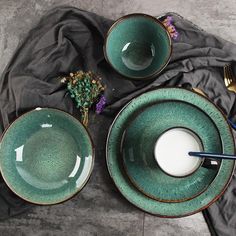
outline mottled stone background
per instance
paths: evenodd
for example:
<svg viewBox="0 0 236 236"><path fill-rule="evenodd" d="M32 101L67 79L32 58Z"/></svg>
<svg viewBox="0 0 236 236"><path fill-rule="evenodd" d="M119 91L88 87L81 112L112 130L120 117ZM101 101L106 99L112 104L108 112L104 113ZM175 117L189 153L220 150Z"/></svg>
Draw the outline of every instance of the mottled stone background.
<svg viewBox="0 0 236 236"><path fill-rule="evenodd" d="M24 214L5 221L0 223L0 236L11 236L25 235L29 236L64 235L76 236L85 235L100 235L104 236L108 235L161 236L169 235L192 236L206 236L210 234L201 213L189 217L178 219L163 219L146 214L129 204L119 193L112 183L105 168L105 160L96 160L95 168L91 179L88 184L81 193L71 200L59 205L48 207L36 207ZM115 19L125 14L136 12L142 12L154 15L159 15L169 11L173 11L178 13L207 31L220 36L228 40L236 43L236 0L224 0L220 1L212 0L187 0L167 0L163 1L157 0L132 0L128 1L120 0L30 0L0 0L0 73L1 73L11 57L18 44L24 37L31 27L35 25L39 19L48 9L61 5L69 5L94 12L109 18ZM106 133L99 133L105 137ZM104 152L102 149L97 152Z"/></svg>

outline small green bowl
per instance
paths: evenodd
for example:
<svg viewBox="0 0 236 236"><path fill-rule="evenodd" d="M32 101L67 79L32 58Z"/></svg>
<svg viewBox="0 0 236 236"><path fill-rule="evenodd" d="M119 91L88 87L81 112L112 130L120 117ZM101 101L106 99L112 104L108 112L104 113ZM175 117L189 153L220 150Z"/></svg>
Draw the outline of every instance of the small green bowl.
<svg viewBox="0 0 236 236"><path fill-rule="evenodd" d="M46 205L59 203L68 200L82 189L87 182L92 172L94 160L94 148L90 136L82 124L76 119L68 113L56 109L48 108L39 108L24 114L14 121L2 136L0 152L0 168L2 176L9 188L17 195L25 200L35 204Z"/></svg>
<svg viewBox="0 0 236 236"><path fill-rule="evenodd" d="M112 25L107 34L104 47L104 54L107 61L117 72L126 77L133 79L143 79L152 78L161 72L167 65L170 59L172 51L171 39L167 30L159 20L151 16L144 14L137 13L124 16L119 19Z"/></svg>

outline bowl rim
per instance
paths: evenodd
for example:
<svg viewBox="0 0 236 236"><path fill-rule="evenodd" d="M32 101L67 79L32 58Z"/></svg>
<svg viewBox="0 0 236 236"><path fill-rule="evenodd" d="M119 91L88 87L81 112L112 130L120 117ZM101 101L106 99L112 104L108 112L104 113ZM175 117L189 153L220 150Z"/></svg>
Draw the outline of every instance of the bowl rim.
<svg viewBox="0 0 236 236"><path fill-rule="evenodd" d="M150 215L157 216L161 218L179 218L188 216L193 215L204 210L210 206L215 202L224 194L228 187L233 177L235 169L236 169L236 162L235 160L231 171L230 176L224 186L221 190L219 194L214 197L209 203L201 207L200 208L190 212L176 215L169 215L157 213L154 213L144 209L128 199L119 188L114 179L111 171L108 164L108 144L112 129L119 115L126 109L129 104L140 96L144 94L145 92L134 97L123 106L117 114L114 119L109 128L106 141L106 168L114 185L118 190L123 197L125 199L132 205L138 209ZM234 139L232 128L231 128L229 123L223 111L220 107L216 106L216 104L207 97L203 96L203 95L188 89L184 88L171 86L167 87L160 86L160 87L152 89L146 92L150 92L154 92L152 91L163 89L161 90L170 89L180 89L191 92L192 93L197 94L212 104L221 113L223 118L228 125L230 135L231 135L232 139ZM234 153L236 153L236 145L234 141L233 145ZM124 169L120 171L124 172Z"/></svg>
<svg viewBox="0 0 236 236"><path fill-rule="evenodd" d="M197 141L199 145L203 150L201 151L204 151L204 146L202 140L197 133L193 130L189 128L182 126L174 126L176 127L172 127L162 132L159 136L155 143L154 148L154 153L158 142L163 135L167 132L172 131L170 130L177 129L184 130L185 132L189 132L192 136L196 136L198 140ZM154 157L156 162L162 171L166 174L172 177L179 179L187 177L193 175L201 166L202 168L203 163L205 160L205 158L204 157L199 160L201 160L199 164L194 170L187 174L178 176L179 175L174 175L169 173L163 169L155 156L155 152L154 155ZM218 133L219 133L218 129L216 128ZM195 107L194 104L193 106ZM208 115L207 116L210 118ZM221 140L221 137L220 138ZM222 140L221 141L222 143ZM222 147L222 144L221 145Z"/></svg>
<svg viewBox="0 0 236 236"><path fill-rule="evenodd" d="M27 111L21 115L17 117L7 126L3 132L0 137L0 147L2 142L2 141L8 131L19 119L23 118L29 114L38 110L52 110L57 112L64 113L65 115L70 117L77 122L81 124L88 136L88 139L90 143L92 149L92 153L91 154L92 160L90 170L88 175L86 179L81 187L77 189L74 193L65 198L61 200L56 201L52 203L46 202L41 202L33 201L22 196L14 190L10 184L6 179L6 178L3 173L1 163L0 166L0 173L7 187L15 194L20 198L29 203L37 205L45 206L52 205L56 205L67 201L71 199L81 191L86 186L90 179L94 168L95 160L95 147L92 139L90 133L89 133L87 128L82 124L80 120L79 120L73 115L63 110L58 108L44 107L36 107Z"/></svg>
<svg viewBox="0 0 236 236"><path fill-rule="evenodd" d="M153 78L162 72L168 64L171 58L171 57L173 50L172 40L170 34L166 28L161 21L153 16L143 13L134 13L126 15L125 15L117 19L110 27L105 36L104 41L103 48L103 52L105 59L110 66L119 74L125 77L125 79L131 79L138 80L151 79ZM107 49L108 37L113 30L117 25L125 20L134 17L142 17L147 18L153 21L157 24L163 28L166 33L168 37L169 46L169 50L167 59L162 63L159 69L155 71L151 74L146 76L138 77L140 76L128 76L125 74L121 72L116 68L113 65L109 59L107 53Z"/></svg>

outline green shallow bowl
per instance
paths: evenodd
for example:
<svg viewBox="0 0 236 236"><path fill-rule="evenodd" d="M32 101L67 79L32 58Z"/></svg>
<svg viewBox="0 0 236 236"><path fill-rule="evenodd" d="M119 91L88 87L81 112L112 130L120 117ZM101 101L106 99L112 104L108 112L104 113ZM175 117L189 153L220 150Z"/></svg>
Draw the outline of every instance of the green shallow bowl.
<svg viewBox="0 0 236 236"><path fill-rule="evenodd" d="M134 79L139 79L152 78L162 71L169 62L172 50L171 39L167 30L159 20L151 16L143 14L130 14L118 19L111 27L107 34L104 46L104 54L107 61L116 71L126 77Z"/></svg>
<svg viewBox="0 0 236 236"><path fill-rule="evenodd" d="M0 155L0 165L1 173L6 183L13 192L27 201L37 204L55 204L66 200L70 198L81 190L88 180L92 171L94 160L94 149L90 138L86 130L80 122L72 116L65 112L59 110L46 108L39 108L24 114L12 123L3 135L1 142Z"/></svg>
<svg viewBox="0 0 236 236"><path fill-rule="evenodd" d="M172 177L161 170L156 161L154 155L154 147L157 140L164 132L172 128L180 127L191 130L199 137L206 152L222 153L221 139L217 128L209 116L198 108L188 103L180 101L164 101L148 107L141 111L131 122L127 127L125 131L121 150L125 169L132 183L141 191L148 196L160 201L169 202L176 202L185 201L193 198L202 193L211 183L217 175L220 164L216 165L203 165L192 174L188 176L181 178Z"/></svg>
<svg viewBox="0 0 236 236"><path fill-rule="evenodd" d="M222 160L219 171L214 180L204 192L190 200L174 203L163 202L150 198L137 189L129 180L124 170L120 151L123 135L131 119L143 109L153 104L166 100L171 100L184 101L197 107L210 116L218 130L222 141L222 145L223 153L234 154L235 150L234 141L230 126L228 124L226 119L221 111L212 103L207 99L193 92L179 88L163 88L145 93L134 99L122 109L115 119L110 129L107 140L106 154L107 165L110 175L119 190L127 200L139 208L149 213L164 217L180 217L190 215L198 212L209 206L221 196L231 180L235 165L235 161L227 160Z"/></svg>

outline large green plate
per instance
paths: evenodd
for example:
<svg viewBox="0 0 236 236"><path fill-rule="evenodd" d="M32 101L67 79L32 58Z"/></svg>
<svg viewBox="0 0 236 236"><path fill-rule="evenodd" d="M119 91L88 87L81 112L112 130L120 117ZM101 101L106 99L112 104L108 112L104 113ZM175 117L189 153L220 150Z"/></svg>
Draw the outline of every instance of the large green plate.
<svg viewBox="0 0 236 236"><path fill-rule="evenodd" d="M235 161L227 160L223 160L217 175L206 191L194 198L188 201L184 201L176 203L170 203L158 201L148 197L136 188L129 180L125 172L123 167L120 147L125 129L134 116L146 107L161 101L172 100L184 101L199 108L212 118L219 132L222 141L223 153L234 154L235 150L234 141L231 129L221 111L212 103L207 99L193 92L179 88L163 88L145 93L134 99L122 109L115 119L110 129L107 140L107 153L106 157L108 170L115 184L126 199L139 208L147 212L164 217L179 217L193 214L202 210L210 205L221 196L228 185L231 179L235 165Z"/></svg>
<svg viewBox="0 0 236 236"><path fill-rule="evenodd" d="M37 204L55 204L67 200L80 191L87 182L91 174L94 161L94 152L91 140L86 130L79 121L67 113L59 110L46 108L39 108L24 114L14 121L4 133L1 141L0 156L0 167L1 173L6 183L13 192L22 198L30 202Z"/></svg>
<svg viewBox="0 0 236 236"><path fill-rule="evenodd" d="M122 144L122 155L125 169L130 179L140 191L149 196L160 201L173 202L185 201L191 199L206 190L217 174L220 163L216 165L211 165L210 161L206 166L207 159L193 174L180 178L173 177L165 173L156 162L154 155L154 147L157 140L164 132L172 128L181 127L192 131L199 137L206 152L222 153L221 139L217 128L211 118L198 108L186 102L172 100L162 102L152 105L141 111L127 127Z"/></svg>

